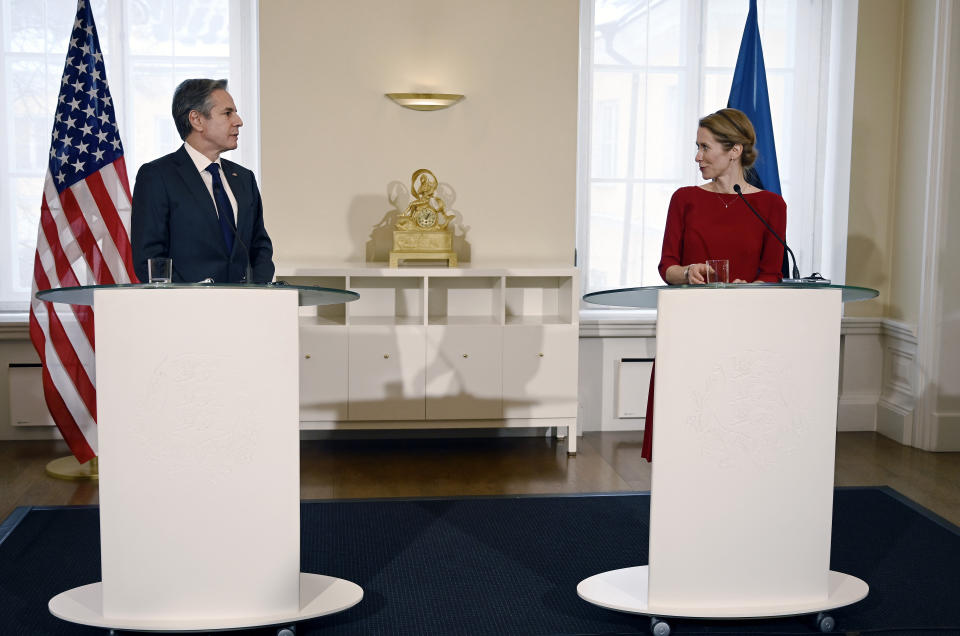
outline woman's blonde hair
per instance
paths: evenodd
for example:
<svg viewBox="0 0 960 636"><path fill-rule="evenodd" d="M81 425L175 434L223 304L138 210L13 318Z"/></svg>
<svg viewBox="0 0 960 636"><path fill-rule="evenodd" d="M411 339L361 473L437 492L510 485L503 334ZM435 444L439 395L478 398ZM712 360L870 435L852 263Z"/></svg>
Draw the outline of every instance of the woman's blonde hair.
<svg viewBox="0 0 960 636"><path fill-rule="evenodd" d="M757 158L757 151L755 147L756 137L754 128L748 117L740 110L729 108L724 108L704 117L699 120L699 126L708 129L722 146L727 150L732 149L735 144L740 144L743 149L740 159L742 167L746 169L751 168Z"/></svg>

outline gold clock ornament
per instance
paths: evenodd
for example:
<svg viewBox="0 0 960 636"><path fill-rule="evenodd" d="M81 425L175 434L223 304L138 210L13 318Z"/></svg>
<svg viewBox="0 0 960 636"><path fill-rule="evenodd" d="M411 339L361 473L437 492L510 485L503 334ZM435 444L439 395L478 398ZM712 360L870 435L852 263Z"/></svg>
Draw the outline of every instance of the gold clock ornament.
<svg viewBox="0 0 960 636"><path fill-rule="evenodd" d="M444 201L435 194L439 184L435 175L428 169L419 169L411 176L411 193L415 198L398 217L393 234L393 248L389 254L389 266L395 268L401 260L445 260L450 268L457 266L457 257L453 249L453 234L448 225L453 217L447 214Z"/></svg>

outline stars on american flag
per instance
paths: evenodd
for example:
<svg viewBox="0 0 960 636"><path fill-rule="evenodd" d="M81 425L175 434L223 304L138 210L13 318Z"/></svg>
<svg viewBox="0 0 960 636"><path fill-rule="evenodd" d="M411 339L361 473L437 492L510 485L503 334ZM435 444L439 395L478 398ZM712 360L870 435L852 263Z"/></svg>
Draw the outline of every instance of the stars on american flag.
<svg viewBox="0 0 960 636"><path fill-rule="evenodd" d="M49 164L57 189L61 191L115 160L123 154L102 56L91 13L85 10L85 3L80 1L78 15L75 21L66 58L52 134Z"/></svg>

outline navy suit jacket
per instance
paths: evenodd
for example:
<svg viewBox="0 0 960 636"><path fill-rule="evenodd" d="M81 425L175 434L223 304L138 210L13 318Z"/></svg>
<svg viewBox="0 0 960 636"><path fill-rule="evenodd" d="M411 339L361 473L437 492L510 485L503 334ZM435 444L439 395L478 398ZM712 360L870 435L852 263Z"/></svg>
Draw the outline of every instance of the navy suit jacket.
<svg viewBox="0 0 960 636"><path fill-rule="evenodd" d="M140 281L147 282L147 259L160 256L173 258L173 282L198 282L209 277L218 283L245 282L248 255L252 270L254 282L270 282L274 274L272 243L264 227L262 200L253 172L235 163L221 159L222 173L234 195L237 205L236 222L239 241L235 240L232 252L228 254L221 231L215 204L186 148L182 147L177 151L142 166L137 175L132 202L131 239L135 271Z"/></svg>

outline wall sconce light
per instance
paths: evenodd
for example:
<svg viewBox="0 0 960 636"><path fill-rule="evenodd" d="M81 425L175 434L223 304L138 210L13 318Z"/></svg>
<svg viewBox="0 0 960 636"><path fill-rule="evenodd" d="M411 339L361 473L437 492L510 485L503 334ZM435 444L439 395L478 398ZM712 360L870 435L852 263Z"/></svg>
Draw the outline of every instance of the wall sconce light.
<svg viewBox="0 0 960 636"><path fill-rule="evenodd" d="M416 110L426 111L444 109L449 107L464 99L464 95L460 94L420 93L387 93L386 96L401 106Z"/></svg>

